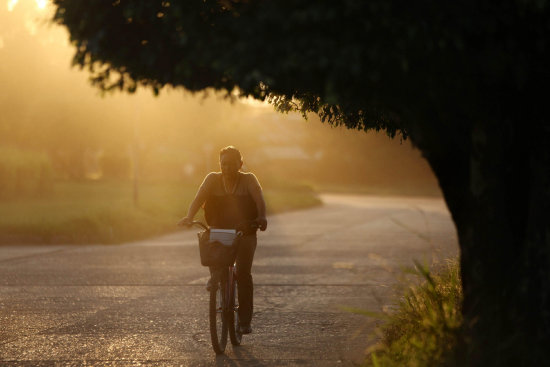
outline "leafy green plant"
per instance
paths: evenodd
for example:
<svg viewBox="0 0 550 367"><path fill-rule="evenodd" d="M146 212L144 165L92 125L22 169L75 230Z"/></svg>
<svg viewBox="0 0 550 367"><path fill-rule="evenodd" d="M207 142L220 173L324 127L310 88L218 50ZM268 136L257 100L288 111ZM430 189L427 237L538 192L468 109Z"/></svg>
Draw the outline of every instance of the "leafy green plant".
<svg viewBox="0 0 550 367"><path fill-rule="evenodd" d="M364 365L378 367L408 366L421 367L426 366L453 365L454 351L459 339L462 322L461 310L462 296L462 290L458 262L454 260L448 262L442 270L434 274L426 267L415 262L415 273L423 278L422 284L410 286L395 312L386 316L386 322L381 328L383 338L370 354Z"/></svg>

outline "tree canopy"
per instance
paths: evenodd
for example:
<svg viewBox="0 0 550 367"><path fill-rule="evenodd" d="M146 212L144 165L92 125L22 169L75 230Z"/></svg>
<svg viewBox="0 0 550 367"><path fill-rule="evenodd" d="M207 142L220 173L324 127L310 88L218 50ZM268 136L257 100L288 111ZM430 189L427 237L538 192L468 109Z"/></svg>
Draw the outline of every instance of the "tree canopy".
<svg viewBox="0 0 550 367"><path fill-rule="evenodd" d="M502 99L513 91L516 98L527 93L544 77L548 58L548 7L545 1L506 1L497 3L469 1L446 3L434 1L407 2L379 0L369 1L347 0L337 2L293 0L272 1L131 1L95 2L72 0L56 0L57 10L55 20L68 26L76 48L75 63L92 71L93 83L106 90L118 88L133 92L139 85L148 86L157 91L166 86L182 87L194 91L212 88L273 101L281 110L296 109L305 113L313 112L332 123L344 123L353 129L383 128L394 134L398 129L407 134L413 122L435 118L440 125L470 118L469 111L495 113Z"/></svg>

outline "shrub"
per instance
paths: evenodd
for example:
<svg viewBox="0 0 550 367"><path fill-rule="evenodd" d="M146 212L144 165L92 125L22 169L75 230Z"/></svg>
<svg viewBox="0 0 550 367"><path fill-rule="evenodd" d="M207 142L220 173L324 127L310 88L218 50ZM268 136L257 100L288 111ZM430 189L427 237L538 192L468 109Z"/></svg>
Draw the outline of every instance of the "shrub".
<svg viewBox="0 0 550 367"><path fill-rule="evenodd" d="M421 367L426 366L453 365L455 348L459 340L462 322L461 310L462 296L462 290L458 261L450 261L445 268L437 274L433 274L426 268L416 263L416 272L425 280L422 284L410 287L408 291L402 299L396 312L388 316L388 322L382 327L383 337L381 342L370 355L364 366L388 367L399 366L410 366Z"/></svg>

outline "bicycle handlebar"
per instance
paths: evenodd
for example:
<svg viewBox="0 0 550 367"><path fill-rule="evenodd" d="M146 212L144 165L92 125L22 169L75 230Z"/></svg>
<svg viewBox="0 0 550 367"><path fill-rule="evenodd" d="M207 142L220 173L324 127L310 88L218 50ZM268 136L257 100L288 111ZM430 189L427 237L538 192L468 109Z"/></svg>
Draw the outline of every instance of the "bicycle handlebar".
<svg viewBox="0 0 550 367"><path fill-rule="evenodd" d="M210 229L209 228L208 226L203 223L199 221L192 221L189 225L190 227L194 225L197 226L198 226L206 230Z"/></svg>
<svg viewBox="0 0 550 367"><path fill-rule="evenodd" d="M259 227L259 223L255 220L251 220L253 221L248 221L238 224L236 230L240 232L246 231L246 229L258 229ZM190 227L194 225L200 227L205 230L208 230L209 228L207 225L199 221L193 221L188 224L189 228Z"/></svg>

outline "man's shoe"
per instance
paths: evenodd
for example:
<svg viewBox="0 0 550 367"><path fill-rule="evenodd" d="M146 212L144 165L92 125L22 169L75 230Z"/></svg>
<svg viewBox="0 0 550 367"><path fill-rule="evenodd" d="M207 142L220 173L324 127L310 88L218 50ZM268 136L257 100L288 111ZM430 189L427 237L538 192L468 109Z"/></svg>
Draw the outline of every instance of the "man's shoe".
<svg viewBox="0 0 550 367"><path fill-rule="evenodd" d="M246 325L239 325L239 333L242 334L250 334L252 331L250 324Z"/></svg>

